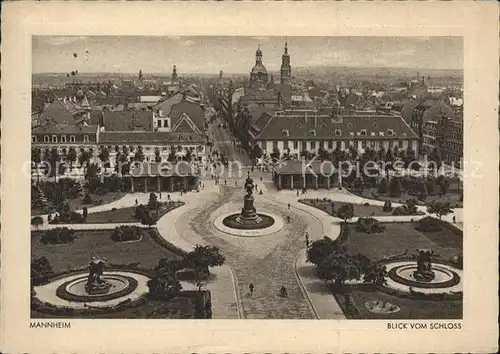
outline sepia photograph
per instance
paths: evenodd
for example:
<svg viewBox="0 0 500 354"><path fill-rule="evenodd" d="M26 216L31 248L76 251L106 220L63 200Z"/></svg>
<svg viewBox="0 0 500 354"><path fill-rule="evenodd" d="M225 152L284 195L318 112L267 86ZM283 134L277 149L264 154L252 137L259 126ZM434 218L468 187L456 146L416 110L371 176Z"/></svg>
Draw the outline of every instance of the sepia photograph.
<svg viewBox="0 0 500 354"><path fill-rule="evenodd" d="M498 284L500 87L498 3L486 2L181 2L10 2L2 7L0 229L0 314L1 318L0 351L8 353L311 353L497 353Z"/></svg>
<svg viewBox="0 0 500 354"><path fill-rule="evenodd" d="M462 319L463 286L463 37L300 37L32 36L31 253L31 318L260 319Z"/></svg>

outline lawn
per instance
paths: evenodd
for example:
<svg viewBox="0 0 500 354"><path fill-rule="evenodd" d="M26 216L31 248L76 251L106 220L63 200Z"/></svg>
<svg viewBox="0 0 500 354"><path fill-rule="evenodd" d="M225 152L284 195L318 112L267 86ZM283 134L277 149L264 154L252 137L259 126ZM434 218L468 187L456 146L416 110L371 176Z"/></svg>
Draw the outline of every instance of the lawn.
<svg viewBox="0 0 500 354"><path fill-rule="evenodd" d="M331 215L336 216L332 211L331 205L333 201L335 211L336 211L348 203L327 200L327 201L320 199L302 199L298 202L314 207L323 211ZM383 206L376 206L357 204L352 204L354 207L354 215L357 217L382 216L392 215L392 211L388 212L383 211Z"/></svg>
<svg viewBox="0 0 500 354"><path fill-rule="evenodd" d="M446 228L438 232L429 232L423 233L414 229L415 223L385 223L386 228L384 232L377 234L368 234L357 232L353 226L350 226L351 230L350 235L344 243L350 254L360 253L365 255L374 261L379 260L384 256L389 256L401 254L408 250L408 254L412 254L416 253L416 249L423 248L430 248L434 250L437 255L444 259L449 259L454 256L462 253L463 241L461 236L455 234L450 230Z"/></svg>
<svg viewBox="0 0 500 354"><path fill-rule="evenodd" d="M110 192L105 195L89 194L93 202L92 204L83 204L83 197L80 198L68 199L68 203L70 206L71 210L81 210L85 206L88 208L98 205L102 205L110 203L119 200L126 194L122 193L112 193ZM43 208L31 208L31 215L33 216L38 215L47 214L47 210ZM51 205L52 212L56 209Z"/></svg>
<svg viewBox="0 0 500 354"><path fill-rule="evenodd" d="M136 307L126 308L120 311L98 314L93 314L88 317L106 319L118 318L125 319L196 319L195 301L194 297L184 295L182 294L169 301L153 300L150 299L145 303ZM68 318L68 316L61 316L51 315L34 310L31 310L31 318ZM87 317L83 314L79 314L78 318Z"/></svg>
<svg viewBox="0 0 500 354"><path fill-rule="evenodd" d="M430 195L426 198L425 203L419 200L418 201L418 196L411 195L406 193L402 193L400 197L393 197L388 194L379 194L377 188L365 188L363 191L362 196L369 199L375 199L384 201L389 200L393 203L404 203L410 199L417 199L420 206L432 203L433 201L448 202L454 207L457 203L463 204L459 200L461 195L457 192L449 191L447 194L440 197L438 193L433 195Z"/></svg>
<svg viewBox="0 0 500 354"><path fill-rule="evenodd" d="M355 285L351 286L347 285L345 288L345 293L333 293L348 318L357 319L461 319L463 315L463 307L462 300L441 300L439 301L405 298L390 295L380 291L374 291L369 286L363 285ZM378 314L370 312L365 306L365 303L371 300L384 301L400 307L401 311L391 314ZM346 311L346 301L344 296L347 292L350 296L350 306L354 306L357 311Z"/></svg>
<svg viewBox="0 0 500 354"><path fill-rule="evenodd" d="M86 223L90 224L109 223L136 223L140 221L135 218L135 214L136 206L132 207L124 208L119 209L88 214ZM158 210L158 214L157 218L160 218L170 211L182 205L175 202L166 202L161 204L160 208ZM153 214L154 217L157 211L150 211L150 214Z"/></svg>
<svg viewBox="0 0 500 354"><path fill-rule="evenodd" d="M369 285L344 285L344 292L332 292L348 318L367 319L462 319L462 300L425 300L399 297L375 290ZM447 260L456 255L462 253L462 237L445 228L438 232L427 232L423 233L414 229L415 223L385 223L386 228L384 232L377 234L368 234L357 232L354 227L350 226L350 234L344 244L350 254L360 253L365 255L375 262L385 256L401 254L408 250L408 254L414 254L418 248L431 248L442 258ZM370 300L377 300L391 303L400 307L402 311L392 314L376 314L371 312L365 307L365 303ZM345 296L347 292L350 296L350 304L358 311L346 311L346 303Z"/></svg>
<svg viewBox="0 0 500 354"><path fill-rule="evenodd" d="M56 273L64 271L73 268L86 267L92 256L101 256L106 258L110 264L124 264L139 263L139 267L150 269L155 267L160 259L167 257L170 259L182 259L180 256L157 243L152 233L157 231L150 229L144 231L142 239L138 242L126 243L116 243L110 239L113 230L84 230L76 231L76 240L70 244L53 246L49 245L45 245L40 242L40 238L43 234L43 231L35 231L31 233L31 259L46 256Z"/></svg>

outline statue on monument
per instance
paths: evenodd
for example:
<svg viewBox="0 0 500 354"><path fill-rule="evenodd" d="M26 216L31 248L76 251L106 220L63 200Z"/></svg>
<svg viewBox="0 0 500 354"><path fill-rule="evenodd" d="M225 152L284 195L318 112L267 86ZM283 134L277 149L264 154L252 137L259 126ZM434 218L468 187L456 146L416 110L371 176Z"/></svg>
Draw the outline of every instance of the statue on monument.
<svg viewBox="0 0 500 354"><path fill-rule="evenodd" d="M248 175L246 179L244 187L247 193L247 197L251 197L253 194L254 186L252 178L251 179L250 174L248 171Z"/></svg>

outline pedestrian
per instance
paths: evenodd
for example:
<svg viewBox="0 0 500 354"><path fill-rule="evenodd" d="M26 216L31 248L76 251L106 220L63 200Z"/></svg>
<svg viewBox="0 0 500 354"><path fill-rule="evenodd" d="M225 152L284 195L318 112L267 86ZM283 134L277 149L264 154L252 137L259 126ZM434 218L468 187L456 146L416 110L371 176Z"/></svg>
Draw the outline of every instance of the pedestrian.
<svg viewBox="0 0 500 354"><path fill-rule="evenodd" d="M235 182L235 186L238 184L236 179Z"/></svg>
<svg viewBox="0 0 500 354"><path fill-rule="evenodd" d="M280 290L280 297L284 297L284 298L288 297L287 290L283 285Z"/></svg>
<svg viewBox="0 0 500 354"><path fill-rule="evenodd" d="M253 283L250 283L249 286L250 293L252 296L254 291L254 287Z"/></svg>
<svg viewBox="0 0 500 354"><path fill-rule="evenodd" d="M254 188L257 192L258 189L257 184L255 184Z"/></svg>
<svg viewBox="0 0 500 354"><path fill-rule="evenodd" d="M227 185L227 180L224 180L224 184Z"/></svg>
<svg viewBox="0 0 500 354"><path fill-rule="evenodd" d="M291 206L289 202L288 204L288 210L289 208L289 211Z"/></svg>
<svg viewBox="0 0 500 354"><path fill-rule="evenodd" d="M290 223L291 221L291 217L289 216L287 216L287 222Z"/></svg>
<svg viewBox="0 0 500 354"><path fill-rule="evenodd" d="M296 196L299 197L299 190L296 191Z"/></svg>
<svg viewBox="0 0 500 354"><path fill-rule="evenodd" d="M262 195L263 193L262 188L259 193L259 195Z"/></svg>
<svg viewBox="0 0 500 354"><path fill-rule="evenodd" d="M456 216L452 216L454 217L452 218L454 225L456 222Z"/></svg>
<svg viewBox="0 0 500 354"><path fill-rule="evenodd" d="M261 183L263 181L263 177L261 175L260 179Z"/></svg>
<svg viewBox="0 0 500 354"><path fill-rule="evenodd" d="M161 201L162 198L162 193L160 191L159 197Z"/></svg>
<svg viewBox="0 0 500 354"><path fill-rule="evenodd" d="M135 199L135 205L138 205L138 201L139 200Z"/></svg>
<svg viewBox="0 0 500 354"><path fill-rule="evenodd" d="M167 197L168 201L170 201L170 194L168 194Z"/></svg>

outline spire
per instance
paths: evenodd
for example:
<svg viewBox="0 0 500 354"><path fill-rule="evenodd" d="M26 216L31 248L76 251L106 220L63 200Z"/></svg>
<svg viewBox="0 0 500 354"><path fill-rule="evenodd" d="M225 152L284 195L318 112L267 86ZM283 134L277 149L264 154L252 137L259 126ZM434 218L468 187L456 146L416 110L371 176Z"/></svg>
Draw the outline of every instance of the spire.
<svg viewBox="0 0 500 354"><path fill-rule="evenodd" d="M258 44L258 48L256 52L256 63L262 63L262 52L260 48L260 44Z"/></svg>
<svg viewBox="0 0 500 354"><path fill-rule="evenodd" d="M284 54L287 55L288 53L287 38L286 36L285 43L285 50Z"/></svg>

